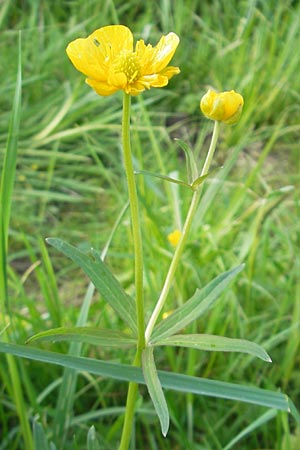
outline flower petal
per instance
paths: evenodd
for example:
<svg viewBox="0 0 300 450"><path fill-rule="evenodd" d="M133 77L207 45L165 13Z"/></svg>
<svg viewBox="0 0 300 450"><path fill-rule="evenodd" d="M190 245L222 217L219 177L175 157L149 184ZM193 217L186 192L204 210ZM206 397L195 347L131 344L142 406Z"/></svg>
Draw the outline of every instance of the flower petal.
<svg viewBox="0 0 300 450"><path fill-rule="evenodd" d="M153 73L157 73L164 69L168 64L172 58L174 54L179 43L179 37L174 33L172 32L167 35L162 37L156 46L153 50L153 57L152 61L153 67Z"/></svg>
<svg viewBox="0 0 300 450"><path fill-rule="evenodd" d="M160 75L162 75L170 79L175 75L180 73L180 71L179 67L171 66L169 66L160 72Z"/></svg>
<svg viewBox="0 0 300 450"><path fill-rule="evenodd" d="M137 41L135 50L143 72L145 74L153 73L153 63L152 63L154 56L154 50L151 44L145 45L144 40L140 40L138 41Z"/></svg>
<svg viewBox="0 0 300 450"><path fill-rule="evenodd" d="M103 56L99 49L93 42L89 37L85 39L80 38L73 41L68 45L66 51L68 56L75 67L78 70L87 76L96 79L100 80L104 80L106 76L105 73L106 64L105 64Z"/></svg>
<svg viewBox="0 0 300 450"><path fill-rule="evenodd" d="M112 59L122 51L126 50L129 51L133 51L133 36L129 28L125 26L121 25L114 25L101 28L92 33L89 38L97 41L99 45L99 49L103 52L106 58Z"/></svg>
<svg viewBox="0 0 300 450"><path fill-rule="evenodd" d="M168 77L165 76L160 74L156 74L151 77L145 77L146 80L149 80L150 84L150 87L163 87L167 85L169 80Z"/></svg>
<svg viewBox="0 0 300 450"><path fill-rule="evenodd" d="M104 96L108 96L114 94L117 90L121 89L120 88L113 86L111 86L105 82L101 81L98 81L90 79L86 79L86 83L94 89L97 94Z"/></svg>

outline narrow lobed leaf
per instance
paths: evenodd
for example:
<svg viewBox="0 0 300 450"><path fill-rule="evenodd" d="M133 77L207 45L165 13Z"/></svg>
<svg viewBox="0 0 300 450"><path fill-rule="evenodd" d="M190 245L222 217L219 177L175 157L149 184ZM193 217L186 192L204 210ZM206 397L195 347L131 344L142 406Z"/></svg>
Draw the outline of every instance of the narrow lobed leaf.
<svg viewBox="0 0 300 450"><path fill-rule="evenodd" d="M82 327L64 328L62 327L40 332L29 338L26 343L30 343L34 341L50 341L54 342L61 341L73 341L92 344L92 345L114 347L131 347L136 345L136 339L128 335L117 330L101 329L94 327Z"/></svg>
<svg viewBox="0 0 300 450"><path fill-rule="evenodd" d="M174 346L194 348L196 349L208 351L229 352L240 352L249 354L268 362L272 362L271 359L267 353L262 347L255 343L247 340L230 338L226 337L206 334L188 334L184 335L175 335L156 341L155 346L167 345Z"/></svg>
<svg viewBox="0 0 300 450"><path fill-rule="evenodd" d="M194 295L186 302L165 319L160 322L154 329L151 338L151 344L156 344L157 341L172 335L181 330L199 317L212 307L220 295L234 278L245 266L242 264L220 275L214 279L207 285L203 288L201 290L197 289Z"/></svg>
<svg viewBox="0 0 300 450"><path fill-rule="evenodd" d="M194 180L198 177L198 171L197 164L194 157L194 153L193 151L183 140L179 139L175 139L175 140L179 145L185 153L186 158L186 162L187 174L189 184L192 184Z"/></svg>
<svg viewBox="0 0 300 450"><path fill-rule="evenodd" d="M297 422L300 423L300 416L298 411L293 403L288 396L280 392L276 392L247 385L247 386L226 382L190 376L182 374L163 371L157 371L162 387L182 392L189 392L194 394L239 401L258 405L285 411L291 413ZM24 358L71 368L80 371L124 381L131 381L145 385L143 374L140 368L128 365L92 359L93 358L77 357L43 350L34 348L24 345L17 345L4 342L0 342L0 353L7 353Z"/></svg>
<svg viewBox="0 0 300 450"><path fill-rule="evenodd" d="M191 185L181 180L175 179L165 175L157 174L150 172L142 170L136 170L135 173L147 176L149 176L161 179L165 181L170 182L176 184L183 185L181 186L187 187L191 189Z"/></svg>
<svg viewBox="0 0 300 450"><path fill-rule="evenodd" d="M75 247L67 243L60 239L53 238L49 238L45 240L51 245L78 264L93 283L105 301L110 304L110 305L119 316L123 320L127 323L134 332L136 332L136 313L134 300L128 295L125 292L117 280L103 262L100 257L94 260L89 256L79 250Z"/></svg>
<svg viewBox="0 0 300 450"><path fill-rule="evenodd" d="M167 405L161 385L157 372L153 354L153 347L147 347L143 350L142 357L142 366L144 377L148 390L150 396L161 425L161 430L164 437L166 436L169 428L169 414Z"/></svg>

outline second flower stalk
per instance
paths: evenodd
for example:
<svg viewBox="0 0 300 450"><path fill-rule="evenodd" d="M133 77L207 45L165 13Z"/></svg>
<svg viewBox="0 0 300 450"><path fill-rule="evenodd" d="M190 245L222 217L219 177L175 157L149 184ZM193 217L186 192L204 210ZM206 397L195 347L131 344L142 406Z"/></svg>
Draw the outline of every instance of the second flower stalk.
<svg viewBox="0 0 300 450"><path fill-rule="evenodd" d="M130 95L124 92L123 103L123 115L122 134L124 157L124 162L130 203L133 239L134 245L135 267L136 305L138 335L137 348L133 365L141 366L143 348L151 344L151 335L165 303L175 275L192 223L202 193L202 184L195 189L193 195L184 225L165 279L161 293L145 330L143 287L143 264L142 241L137 192L131 154L130 135ZM238 120L243 106L243 100L241 96L232 91L221 96L221 100L216 93L209 91L201 102L200 107L208 119L217 112L219 119L214 121L214 128L210 146L202 169L198 176L204 176L208 174L216 147L218 138L220 122L233 123ZM128 390L124 423L119 450L127 450L129 446L133 423L138 387L137 383L131 382ZM203 101L205 106L203 111Z"/></svg>

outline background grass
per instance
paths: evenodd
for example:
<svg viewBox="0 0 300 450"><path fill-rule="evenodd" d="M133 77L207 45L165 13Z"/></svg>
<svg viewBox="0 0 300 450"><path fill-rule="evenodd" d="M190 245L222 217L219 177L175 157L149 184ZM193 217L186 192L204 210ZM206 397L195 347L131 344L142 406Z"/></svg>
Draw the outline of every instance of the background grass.
<svg viewBox="0 0 300 450"><path fill-rule="evenodd" d="M235 89L245 97L245 109L240 123L234 127L223 126L214 167L221 167L208 182L181 266L168 301L169 310L184 302L195 290L221 272L241 262L246 262L246 269L210 314L198 322L196 331L250 339L264 346L273 359L272 365L241 355L202 353L184 349L165 349L156 353L159 368L285 391L300 408L299 331L300 304L299 147L299 77L300 9L298 2L288 1L221 0L207 1L190 0L141 2L137 1L5 1L0 4L1 48L1 73L0 154L2 163L16 81L18 54L18 30L22 29L22 107L16 178L9 235L8 272L9 306L15 341L22 344L33 333L56 326L75 326L88 281L70 262L43 243L46 236L60 237L83 249L91 247L102 250L119 215L127 200L120 148L121 95L99 98L84 84L84 77L75 71L64 52L67 43L106 24L121 23L130 27L136 36L155 44L163 32L175 31L182 40L172 63L181 67L181 74L173 79L167 88L147 92L133 101L132 141L137 168L167 174L176 170L180 179L185 177L184 157L174 138L182 138L192 146L201 165L213 126L199 113L199 100L209 86L219 90ZM253 430L234 447L246 449L297 449L300 444L299 431L283 412L256 429L255 420L266 412L262 408L166 392L171 414L171 427L167 441L161 437L159 426L146 393L142 388L143 400L139 406L140 418L136 425L134 449L222 449L250 424ZM155 179L138 176L143 221L147 307L150 312L161 288L172 252L166 237L184 218L190 193ZM122 422L121 418L127 385L82 374L78 377L73 414L63 448L84 448L87 431L93 423L102 449L116 448ZM57 391L62 371L56 367L26 361L18 365L29 418L38 417L50 439L55 416ZM133 267L129 218L125 215L113 238L106 260L128 292L132 292ZM2 380L0 410L2 438L0 449L22 449L23 444L19 421L6 370L6 361L0 358ZM87 323L117 328L116 318L95 293ZM130 363L133 353L83 347L83 354ZM67 351L66 344L54 344L51 349Z"/></svg>

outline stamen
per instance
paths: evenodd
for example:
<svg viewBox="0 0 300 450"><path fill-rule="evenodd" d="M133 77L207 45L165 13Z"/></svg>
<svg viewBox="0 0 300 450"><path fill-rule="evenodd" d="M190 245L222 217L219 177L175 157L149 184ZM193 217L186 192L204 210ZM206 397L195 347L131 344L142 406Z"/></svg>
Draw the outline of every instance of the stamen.
<svg viewBox="0 0 300 450"><path fill-rule="evenodd" d="M132 83L137 80L140 74L140 65L136 54L135 53L126 51L126 52L121 53L117 60L115 64L115 71L124 73L127 79L128 83Z"/></svg>

